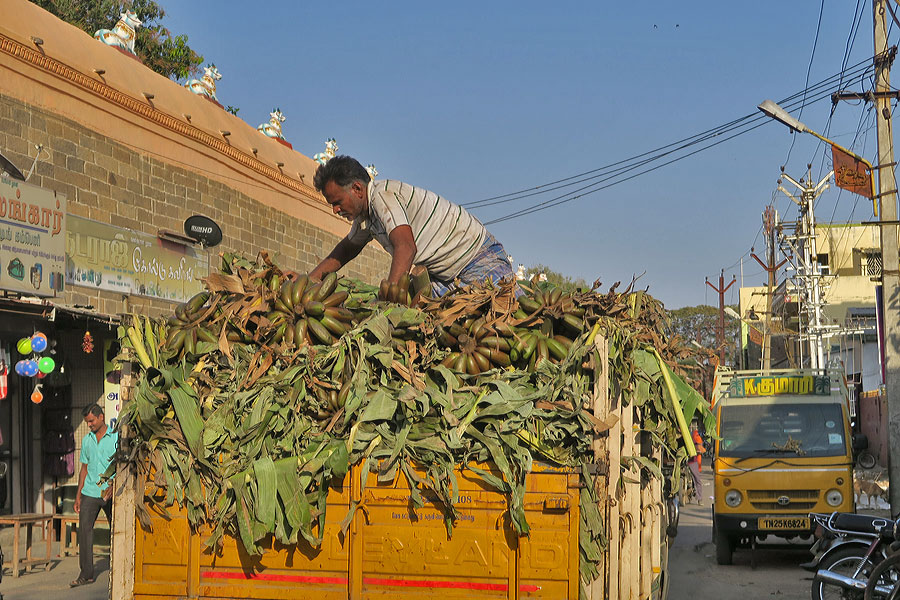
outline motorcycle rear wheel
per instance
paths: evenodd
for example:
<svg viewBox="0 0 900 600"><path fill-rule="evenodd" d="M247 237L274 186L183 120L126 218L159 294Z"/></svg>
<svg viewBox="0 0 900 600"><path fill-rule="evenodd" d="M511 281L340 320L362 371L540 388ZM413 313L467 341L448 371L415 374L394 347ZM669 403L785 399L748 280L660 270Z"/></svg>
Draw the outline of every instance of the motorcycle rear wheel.
<svg viewBox="0 0 900 600"><path fill-rule="evenodd" d="M851 547L836 551L819 564L817 570L830 570L850 578L864 560L865 562L858 576L868 578L876 566L872 561L865 558L866 549L861 547ZM813 579L811 593L812 600L863 600L863 590L849 590L836 585L817 581Z"/></svg>
<svg viewBox="0 0 900 600"><path fill-rule="evenodd" d="M881 562L873 569L865 590L864 595L864 600L895 600L900 598L900 553L896 553L889 556ZM875 588L880 580L884 586L893 583L891 591L887 596L876 593Z"/></svg>

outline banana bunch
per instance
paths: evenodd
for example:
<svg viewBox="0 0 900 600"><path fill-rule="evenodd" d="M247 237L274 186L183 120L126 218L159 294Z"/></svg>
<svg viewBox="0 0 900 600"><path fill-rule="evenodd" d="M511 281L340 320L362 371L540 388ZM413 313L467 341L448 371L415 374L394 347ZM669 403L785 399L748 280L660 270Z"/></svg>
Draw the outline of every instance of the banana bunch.
<svg viewBox="0 0 900 600"><path fill-rule="evenodd" d="M163 348L175 355L192 355L197 353L200 342L218 345L218 339L210 330L203 326L205 322L202 318L209 308L206 304L210 297L209 292L204 291L196 294L187 301L177 306L173 316L167 320L168 329Z"/></svg>
<svg viewBox="0 0 900 600"><path fill-rule="evenodd" d="M484 318L470 318L460 323L453 323L447 328L440 327L436 330L438 343L451 351L443 360L441 364L457 372L475 375L496 368L510 367L513 361L510 354L515 333L514 329L505 324L500 323L493 326L487 325Z"/></svg>
<svg viewBox="0 0 900 600"><path fill-rule="evenodd" d="M289 279L284 278L277 270L263 278L256 277L252 295L236 295L225 292L200 292L186 302L177 306L174 314L168 321L168 331L162 348L171 356L205 354L219 347L219 341L222 336L229 342L243 344L262 343L280 345L286 350L309 344L331 344L351 328L356 317L355 313L343 306L349 295L347 291L337 291L338 277L335 273L328 274L321 282L312 280L305 274ZM229 311L223 310L224 305L233 306Z"/></svg>
<svg viewBox="0 0 900 600"><path fill-rule="evenodd" d="M427 270L417 268L415 274L404 274L397 283L391 283L386 279L382 280L379 286L378 299L382 301L413 307L418 305L421 297L431 297L431 285Z"/></svg>
<svg viewBox="0 0 900 600"><path fill-rule="evenodd" d="M553 315L559 315L559 319L564 320L574 329L579 331L584 327L583 319L585 315L585 310L576 306L575 300L572 294L563 292L561 287L548 287L542 290L535 285L530 287L522 284L522 288L526 293L518 298L519 308L514 315L517 319L529 319L545 313Z"/></svg>
<svg viewBox="0 0 900 600"><path fill-rule="evenodd" d="M271 339L273 343L283 343L290 347L308 344L331 344L351 328L355 315L349 310L341 306L348 297L348 291L336 291L338 277L336 273L330 273L320 282L313 281L306 275L299 276L296 280L280 282L277 275L273 275L270 286L273 296L273 309L266 316L273 326L274 332Z"/></svg>
<svg viewBox="0 0 900 600"><path fill-rule="evenodd" d="M513 313L515 325L503 321L487 324L484 317L470 318L446 327L437 327L436 334L439 345L450 351L442 361L443 365L459 373L474 375L496 368L514 367L531 371L544 359L556 363L565 359L576 337L585 329L585 310L578 307L572 294L564 293L561 288L551 287L542 290L526 287L526 294L518 299L518 307Z"/></svg>
<svg viewBox="0 0 900 600"><path fill-rule="evenodd" d="M511 352L516 358L516 363L524 367L529 371L534 371L536 365L542 360L548 360L557 363L565 358L574 341L566 336L548 334L541 331L526 330L519 333L517 341Z"/></svg>
<svg viewBox="0 0 900 600"><path fill-rule="evenodd" d="M319 403L318 412L317 416L321 419L328 418L345 406L351 387L349 384L345 383L340 389L329 389L319 386L314 389L314 393Z"/></svg>

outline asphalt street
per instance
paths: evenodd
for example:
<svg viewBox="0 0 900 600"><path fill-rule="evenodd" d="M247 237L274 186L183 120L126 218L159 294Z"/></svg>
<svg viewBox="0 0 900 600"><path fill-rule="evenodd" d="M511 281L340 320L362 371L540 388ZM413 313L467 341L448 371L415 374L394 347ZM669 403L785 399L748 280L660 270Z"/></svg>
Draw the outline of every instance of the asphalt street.
<svg viewBox="0 0 900 600"><path fill-rule="evenodd" d="M703 473L704 493L703 505L691 504L682 507L678 533L670 552L670 577L669 600L721 600L729 598L769 598L806 600L810 598L811 574L798 566L812 558L808 550L812 542L795 540L792 548L775 550L769 540L760 544L755 557L755 568L751 566L751 554L749 549L735 550L733 565L723 566L716 564L712 534L711 507L713 490L711 473L707 470ZM770 541L786 544L786 540L778 538Z"/></svg>

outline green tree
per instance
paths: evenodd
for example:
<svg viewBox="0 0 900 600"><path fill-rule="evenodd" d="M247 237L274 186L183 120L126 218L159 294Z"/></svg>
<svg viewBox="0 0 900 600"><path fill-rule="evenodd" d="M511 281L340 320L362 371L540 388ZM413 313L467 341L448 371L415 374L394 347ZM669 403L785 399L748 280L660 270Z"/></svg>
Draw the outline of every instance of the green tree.
<svg viewBox="0 0 900 600"><path fill-rule="evenodd" d="M671 321L669 335L680 335L688 343L695 342L717 354L716 339L716 331L718 324L718 308L707 305L698 305L669 310L667 311ZM725 330L726 362L736 354L739 332L739 321L726 315L725 320Z"/></svg>
<svg viewBox="0 0 900 600"><path fill-rule="evenodd" d="M573 278L551 269L545 265L539 263L526 269L526 278L529 279L536 275L544 274L548 282L556 286L562 287L564 291L574 291L577 287L586 290L591 286L582 278Z"/></svg>
<svg viewBox="0 0 900 600"><path fill-rule="evenodd" d="M166 12L154 0L30 0L36 4L61 19L80 28L92 36L98 29L112 29L125 9L134 11L143 24L136 30L135 51L144 65L165 76L174 79L183 79L198 73L204 58L189 47L187 35L174 36L162 24Z"/></svg>

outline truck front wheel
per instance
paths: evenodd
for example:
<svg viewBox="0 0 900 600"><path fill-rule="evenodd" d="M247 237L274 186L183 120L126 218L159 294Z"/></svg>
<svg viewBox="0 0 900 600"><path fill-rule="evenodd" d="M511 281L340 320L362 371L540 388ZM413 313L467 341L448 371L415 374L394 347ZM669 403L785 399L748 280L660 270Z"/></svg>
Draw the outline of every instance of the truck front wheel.
<svg viewBox="0 0 900 600"><path fill-rule="evenodd" d="M716 560L718 565L732 565L733 553L735 545L734 540L722 532L717 528L715 532Z"/></svg>

